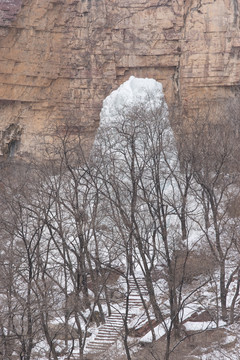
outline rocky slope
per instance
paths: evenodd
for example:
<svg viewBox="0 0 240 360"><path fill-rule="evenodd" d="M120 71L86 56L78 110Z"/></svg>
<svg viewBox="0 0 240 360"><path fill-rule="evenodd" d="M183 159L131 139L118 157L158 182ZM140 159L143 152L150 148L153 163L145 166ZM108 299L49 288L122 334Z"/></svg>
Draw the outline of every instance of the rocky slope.
<svg viewBox="0 0 240 360"><path fill-rule="evenodd" d="M162 82L168 103L180 103L187 111L210 101L221 100L238 94L240 79L240 37L239 14L240 0L40 0L0 0L0 128L2 132L1 153L6 156L17 151L21 154L38 152L36 146L43 142L56 126L67 120L70 126L78 125L85 140L91 145L99 120L99 112L104 98L131 75L139 77L152 77Z"/></svg>

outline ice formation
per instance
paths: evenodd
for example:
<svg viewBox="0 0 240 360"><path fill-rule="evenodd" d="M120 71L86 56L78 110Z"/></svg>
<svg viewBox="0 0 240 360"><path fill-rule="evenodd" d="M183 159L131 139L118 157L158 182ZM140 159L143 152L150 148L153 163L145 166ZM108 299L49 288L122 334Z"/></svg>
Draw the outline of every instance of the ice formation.
<svg viewBox="0 0 240 360"><path fill-rule="evenodd" d="M145 110L155 110L163 105L167 114L167 107L165 102L163 93L162 84L153 79L145 78L138 78L131 76L127 81L120 85L118 89L114 91L105 99L103 103L103 107L100 116L100 126L108 124L115 121L119 121L119 115L124 113L125 114L134 107L141 107L145 106Z"/></svg>

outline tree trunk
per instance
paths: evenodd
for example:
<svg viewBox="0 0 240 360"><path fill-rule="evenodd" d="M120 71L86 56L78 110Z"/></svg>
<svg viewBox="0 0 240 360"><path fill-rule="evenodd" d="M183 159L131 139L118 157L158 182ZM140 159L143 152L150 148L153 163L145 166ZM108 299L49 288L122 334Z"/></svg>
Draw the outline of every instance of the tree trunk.
<svg viewBox="0 0 240 360"><path fill-rule="evenodd" d="M225 321L227 321L228 316L227 311L227 307L226 303L227 297L227 292L225 284L225 263L223 260L220 264L220 299L221 303L222 319Z"/></svg>
<svg viewBox="0 0 240 360"><path fill-rule="evenodd" d="M237 285L235 293L233 298L232 301L230 309L230 323L231 325L234 321L234 314L235 304L239 294L240 286L240 269L239 267L238 274Z"/></svg>

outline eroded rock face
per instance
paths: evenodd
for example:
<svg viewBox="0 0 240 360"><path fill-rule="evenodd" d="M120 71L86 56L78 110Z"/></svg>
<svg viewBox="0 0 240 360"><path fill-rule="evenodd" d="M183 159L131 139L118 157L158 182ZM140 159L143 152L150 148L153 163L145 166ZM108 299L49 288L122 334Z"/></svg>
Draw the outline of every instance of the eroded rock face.
<svg viewBox="0 0 240 360"><path fill-rule="evenodd" d="M22 0L1 0L0 5L0 26L6 26L11 24L11 22L15 20L17 15L21 8Z"/></svg>
<svg viewBox="0 0 240 360"><path fill-rule="evenodd" d="M21 127L21 144L18 151L22 154L36 152L36 145L41 144L54 127L67 121L75 126L79 125L81 132L90 145L99 123L99 114L103 100L109 93L132 75L139 77L151 77L162 82L168 104L181 104L186 111L209 101L221 100L238 94L240 79L240 35L239 12L240 0L40 0L1 0L0 9L0 130L5 131L13 122Z"/></svg>
<svg viewBox="0 0 240 360"><path fill-rule="evenodd" d="M22 133L22 129L20 125L13 123L8 126L7 126L5 130L1 132L0 149L0 156L4 158L4 159L15 156L15 155L18 150L18 146L19 148Z"/></svg>

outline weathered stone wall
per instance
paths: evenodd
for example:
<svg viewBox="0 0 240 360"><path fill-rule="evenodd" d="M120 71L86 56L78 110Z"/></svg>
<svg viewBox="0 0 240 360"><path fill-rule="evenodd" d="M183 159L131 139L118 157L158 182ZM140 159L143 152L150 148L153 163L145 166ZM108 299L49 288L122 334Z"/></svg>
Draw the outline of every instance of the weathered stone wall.
<svg viewBox="0 0 240 360"><path fill-rule="evenodd" d="M132 75L140 77L152 77L162 82L168 104L180 102L187 111L205 102L222 99L237 93L240 82L240 33L239 12L240 0L40 0L0 0L0 130L3 136L11 124L17 124L21 137L20 154L36 152L36 146L42 142L52 127L64 121L79 125L84 137L91 143L99 122L99 113L103 99L115 88Z"/></svg>

